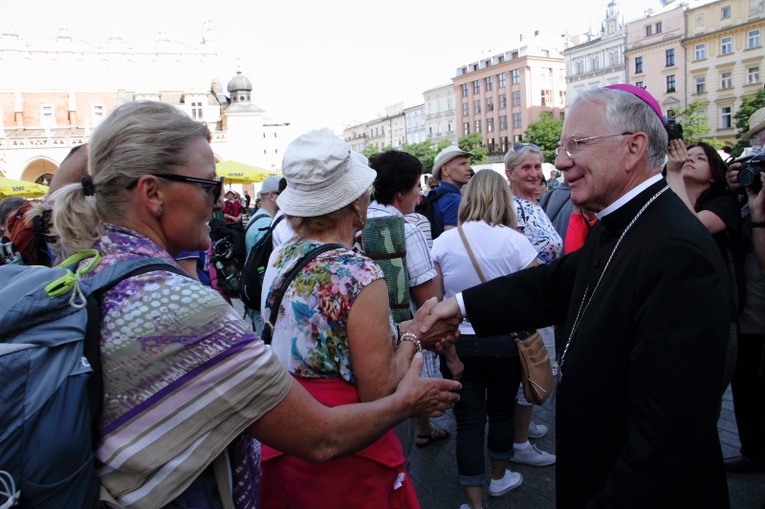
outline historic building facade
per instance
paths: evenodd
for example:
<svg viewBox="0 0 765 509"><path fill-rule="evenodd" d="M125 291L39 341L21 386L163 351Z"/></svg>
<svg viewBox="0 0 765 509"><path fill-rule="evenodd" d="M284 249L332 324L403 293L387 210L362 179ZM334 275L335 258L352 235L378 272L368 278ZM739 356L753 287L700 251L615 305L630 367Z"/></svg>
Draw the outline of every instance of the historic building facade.
<svg viewBox="0 0 765 509"><path fill-rule="evenodd" d="M226 89L216 77L217 59L213 29L208 25L199 43L189 46L172 40L162 32L155 41L144 44L131 44L115 35L103 44L95 45L76 39L64 28L55 37L30 46L13 28L6 27L0 36L0 169L7 177L47 183L69 151L75 146L87 142L93 129L116 107L127 102L146 99L167 102L186 112L193 119L206 123L213 135L212 146L217 160L234 160L276 171L280 170L283 147L290 141L288 123L267 118L264 111L252 103L252 83L239 72L230 81Z"/></svg>

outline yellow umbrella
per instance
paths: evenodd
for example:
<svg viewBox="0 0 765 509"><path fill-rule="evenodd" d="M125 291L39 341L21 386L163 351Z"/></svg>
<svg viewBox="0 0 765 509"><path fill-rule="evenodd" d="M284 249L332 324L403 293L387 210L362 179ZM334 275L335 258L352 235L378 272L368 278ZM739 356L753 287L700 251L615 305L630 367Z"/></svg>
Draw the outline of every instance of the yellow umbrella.
<svg viewBox="0 0 765 509"><path fill-rule="evenodd" d="M225 161L216 164L216 171L218 177L225 176L226 184L243 184L261 182L274 173L264 169L234 161Z"/></svg>
<svg viewBox="0 0 765 509"><path fill-rule="evenodd" d="M18 197L33 198L41 197L48 193L49 187L31 182L11 179L4 177L0 177L0 199L14 196Z"/></svg>

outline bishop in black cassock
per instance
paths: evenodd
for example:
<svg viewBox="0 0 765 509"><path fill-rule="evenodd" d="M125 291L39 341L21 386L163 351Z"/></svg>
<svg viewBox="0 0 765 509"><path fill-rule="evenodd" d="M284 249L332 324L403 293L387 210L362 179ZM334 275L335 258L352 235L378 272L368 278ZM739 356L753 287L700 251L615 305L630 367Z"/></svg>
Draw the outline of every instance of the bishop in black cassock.
<svg viewBox="0 0 765 509"><path fill-rule="evenodd" d="M567 172L574 203L599 213L600 221L591 231L583 248L558 260L482 284L438 305L432 318L466 314L479 336L565 323L564 337L568 340L561 364L562 376L557 390L557 442L556 487L558 508L728 508L729 502L716 423L723 390L723 374L733 312L726 266L709 232L669 188L659 173L667 143L658 104L641 88L619 86L624 90L600 89L586 92L575 99L566 118L555 167Z"/></svg>

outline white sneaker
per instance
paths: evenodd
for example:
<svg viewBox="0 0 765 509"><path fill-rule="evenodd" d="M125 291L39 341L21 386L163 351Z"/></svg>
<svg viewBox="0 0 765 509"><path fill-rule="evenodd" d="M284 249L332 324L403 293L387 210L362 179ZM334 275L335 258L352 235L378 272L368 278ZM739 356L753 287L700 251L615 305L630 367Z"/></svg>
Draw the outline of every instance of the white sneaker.
<svg viewBox="0 0 765 509"><path fill-rule="evenodd" d="M534 466L545 466L554 464L556 461L556 456L540 450L536 445L531 445L525 449L514 449L514 453L510 461Z"/></svg>
<svg viewBox="0 0 765 509"><path fill-rule="evenodd" d="M528 434L527 434L529 438L540 438L546 435L548 431L548 426L531 422L528 429Z"/></svg>
<svg viewBox="0 0 765 509"><path fill-rule="evenodd" d="M500 497L512 490L518 487L522 484L523 479L521 473L513 472L508 469L502 479L496 480L491 480L488 492L491 497Z"/></svg>

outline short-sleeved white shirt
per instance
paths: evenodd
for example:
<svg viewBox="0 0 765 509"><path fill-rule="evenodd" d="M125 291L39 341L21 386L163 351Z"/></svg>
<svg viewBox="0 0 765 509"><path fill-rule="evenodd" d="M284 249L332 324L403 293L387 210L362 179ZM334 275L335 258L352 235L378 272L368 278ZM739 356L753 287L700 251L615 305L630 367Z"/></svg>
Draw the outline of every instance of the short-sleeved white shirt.
<svg viewBox="0 0 765 509"><path fill-rule="evenodd" d="M483 221L470 221L462 225L466 237L477 261L487 281L505 275L510 274L527 267L537 256L537 252L525 236L513 229L502 225L492 226ZM439 264L443 278L444 299L450 298L457 293L482 283L471 261L457 228L446 231L433 241L432 257L434 262ZM462 334L475 334L469 321L464 320L459 329Z"/></svg>

